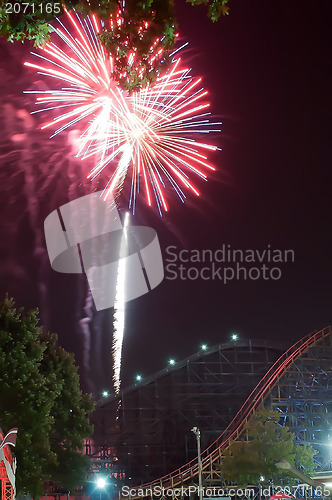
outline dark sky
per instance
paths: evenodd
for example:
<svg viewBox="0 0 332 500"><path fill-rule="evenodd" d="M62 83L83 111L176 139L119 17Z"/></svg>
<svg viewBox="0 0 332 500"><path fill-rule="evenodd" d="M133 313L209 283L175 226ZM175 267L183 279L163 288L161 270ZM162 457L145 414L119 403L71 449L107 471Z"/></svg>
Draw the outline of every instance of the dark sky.
<svg viewBox="0 0 332 500"><path fill-rule="evenodd" d="M214 24L207 19L205 7L193 7L178 0L177 5L180 37L191 42L183 57L193 69L192 74L204 77L204 86L209 90L212 114L223 122L222 133L216 140L222 149L214 158L217 168L207 183L200 183L201 198L190 198L184 206L173 195L170 210L161 220L158 214L140 204L131 224L147 225L156 229L165 260L168 246L175 245L178 249L209 249L214 251L228 245L235 249L293 249L295 261L276 265L282 273L280 280L234 280L226 284L219 280L164 280L155 290L127 304L122 376L124 385L131 383L135 373L150 374L165 367L169 358L181 359L197 351L202 342L212 345L227 340L233 331L243 338L263 338L283 341L287 345L313 330L331 323L332 279L331 251L332 199L330 104L331 74L331 35L332 5L330 0L315 2L300 0L285 2L262 0L231 0L231 14ZM68 147L62 148L61 138L52 145L52 161L45 167L49 154L46 136L31 125L24 111L30 102L21 97L21 91L32 86L34 75L21 66L28 47L14 47L2 42L1 87L2 116L1 159L2 226L1 243L1 291L11 293L21 305L40 308L44 325L58 332L61 345L76 352L86 388L90 378L96 391L110 384L110 338L112 310L95 313L88 340L76 325L81 315L86 283L52 272L46 259L42 228L44 217L68 199L76 199L80 192L75 175L78 171ZM26 134L23 140L9 138L22 133ZM260 265L246 263L246 269ZM121 199L120 208L125 209L125 200Z"/></svg>

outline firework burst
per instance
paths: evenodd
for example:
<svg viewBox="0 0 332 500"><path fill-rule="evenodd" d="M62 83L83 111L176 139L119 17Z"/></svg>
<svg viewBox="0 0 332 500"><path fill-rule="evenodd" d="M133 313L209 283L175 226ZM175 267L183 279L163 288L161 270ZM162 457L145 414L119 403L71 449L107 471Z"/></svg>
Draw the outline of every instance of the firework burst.
<svg viewBox="0 0 332 500"><path fill-rule="evenodd" d="M93 157L95 165L86 177L92 180L104 173L108 176L103 195L106 200L110 192L115 196L120 192L127 178L131 177L129 206L134 212L137 193L143 193L150 207L155 199L160 214L168 209L166 190L169 185L174 189L183 202L188 190L198 196L199 192L191 178L198 176L206 181L208 172L215 169L208 159L207 153L217 150L216 146L199 140L203 133L218 132L218 123L210 123L206 90L201 87L201 79L191 77L189 68L182 68L181 59L174 57L170 67L166 74L158 78L154 86L149 86L137 92L129 93L120 89L112 77L114 61L106 52L97 35L102 32L102 23L94 16L81 19L78 15L67 12L67 24L58 19L59 26L53 28L61 43L50 42L33 54L40 62L25 62L26 66L34 68L38 73L51 78L61 84L62 88L44 91L27 91L37 95L36 103L39 108L35 113L56 110L56 116L40 128L53 130L51 137L73 126L80 126L81 132L77 156L82 159ZM135 63L135 51L128 54L128 68ZM153 45L150 50L152 62L158 55ZM121 22L121 18L118 14L110 23Z"/></svg>

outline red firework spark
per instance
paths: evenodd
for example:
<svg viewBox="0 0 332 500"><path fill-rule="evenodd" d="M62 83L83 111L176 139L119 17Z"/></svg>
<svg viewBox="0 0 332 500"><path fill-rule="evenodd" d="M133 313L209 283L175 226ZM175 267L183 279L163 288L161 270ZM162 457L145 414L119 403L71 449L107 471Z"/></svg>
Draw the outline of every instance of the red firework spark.
<svg viewBox="0 0 332 500"><path fill-rule="evenodd" d="M132 93L121 90L112 77L114 59L107 53L96 35L102 31L102 24L95 16L83 18L66 11L68 26L58 19L59 26L53 28L55 33L62 41L62 48L53 41L39 48L39 53L32 53L41 63L24 62L26 66L36 69L38 73L56 80L62 87L54 90L40 91L26 91L37 95L36 104L42 108L33 113L57 110L59 114L40 128L53 128L53 136L80 122L82 127L78 155L82 159L93 156L96 161L95 166L86 177L93 180L105 170L110 172L104 191L104 199L111 192L115 195L120 192L128 173L131 172L131 191L129 205L134 212L137 194L143 191L150 207L155 199L160 214L168 209L165 188L170 184L183 202L186 196L187 189L199 197L199 192L191 178L197 176L207 180L206 172L216 168L208 161L207 153L219 149L214 145L201 141L202 134L221 131L216 128L221 123L211 123L208 117L210 104L206 101L207 91L200 87L201 79L190 76L190 69L181 67L181 58L174 58L167 73L157 79L156 84ZM128 56L128 67L134 65L135 53L131 51ZM151 60L161 55L151 47ZM115 19L111 19L110 23L122 21L118 13Z"/></svg>

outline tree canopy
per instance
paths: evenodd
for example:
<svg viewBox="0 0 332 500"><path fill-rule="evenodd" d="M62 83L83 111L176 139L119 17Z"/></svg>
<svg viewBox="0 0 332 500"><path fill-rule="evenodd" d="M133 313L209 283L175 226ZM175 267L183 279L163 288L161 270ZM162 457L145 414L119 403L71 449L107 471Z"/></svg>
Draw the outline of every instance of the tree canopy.
<svg viewBox="0 0 332 500"><path fill-rule="evenodd" d="M249 484L258 484L264 478L264 482L273 482L277 485L281 481L286 484L295 481L289 477L289 471L278 469L276 463L285 460L297 468L305 471L306 475L310 475L314 469L314 456L318 453L309 445L296 445L294 435L287 426L280 424L280 412L264 408L255 413L245 425L243 440L233 440L225 453L221 466L223 477L228 480L236 482L239 486L245 486Z"/></svg>
<svg viewBox="0 0 332 500"><path fill-rule="evenodd" d="M32 40L35 45L41 45L49 40L52 29L49 24L57 16L61 16L66 8L70 10L74 8L84 15L95 14L105 22L103 32L99 35L101 42L113 57L114 61L113 77L125 90L136 90L154 81L168 65L171 52L175 47L177 26L174 10L173 0L128 0L124 3L119 0L66 0L62 3L58 0L49 0L45 3L38 0L30 0L26 4L23 0L19 3L15 0L6 0L0 8L0 34L6 35L8 40L12 42L16 40ZM217 21L221 15L227 15L229 10L228 4L229 0L187 0L193 5L204 4L208 5L208 16L213 21ZM121 19L121 23L116 22L117 14ZM129 54L135 54L134 58L129 58ZM109 21L113 18L114 22Z"/></svg>
<svg viewBox="0 0 332 500"><path fill-rule="evenodd" d="M57 335L44 333L38 325L37 310L25 313L23 309L16 309L14 301L6 297L0 306L0 421L2 429L6 431L13 427L18 427L17 445L13 452L17 458L17 471L16 482L18 494L30 493L34 498L43 493L43 482L51 480L58 486L70 490L79 484L84 480L89 461L82 453L84 438L93 433L87 415L94 408L90 396L82 394L79 384L79 379L73 356L57 345Z"/></svg>

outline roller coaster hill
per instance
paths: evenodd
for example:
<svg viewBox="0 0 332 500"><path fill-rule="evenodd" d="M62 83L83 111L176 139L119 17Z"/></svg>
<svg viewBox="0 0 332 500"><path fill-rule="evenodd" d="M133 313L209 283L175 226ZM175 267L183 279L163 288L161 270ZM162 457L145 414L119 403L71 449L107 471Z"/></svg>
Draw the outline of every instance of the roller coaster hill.
<svg viewBox="0 0 332 500"><path fill-rule="evenodd" d="M276 343L262 340L240 340L224 343L201 351L124 390L116 397L110 397L100 402L94 417L95 432L94 439L87 443L87 452L91 457L94 472L103 472L110 476L118 486L122 485L139 486L147 490L157 486L166 489L191 484L197 480L198 471L196 438L190 430L195 426L201 430L203 485L221 484L219 463L230 440L241 437L244 425L253 413L263 406L280 411L282 424L290 426L299 444L310 443L319 453L316 458L318 470L331 470L332 455L332 422L332 328L328 327L306 336L286 350Z"/></svg>

